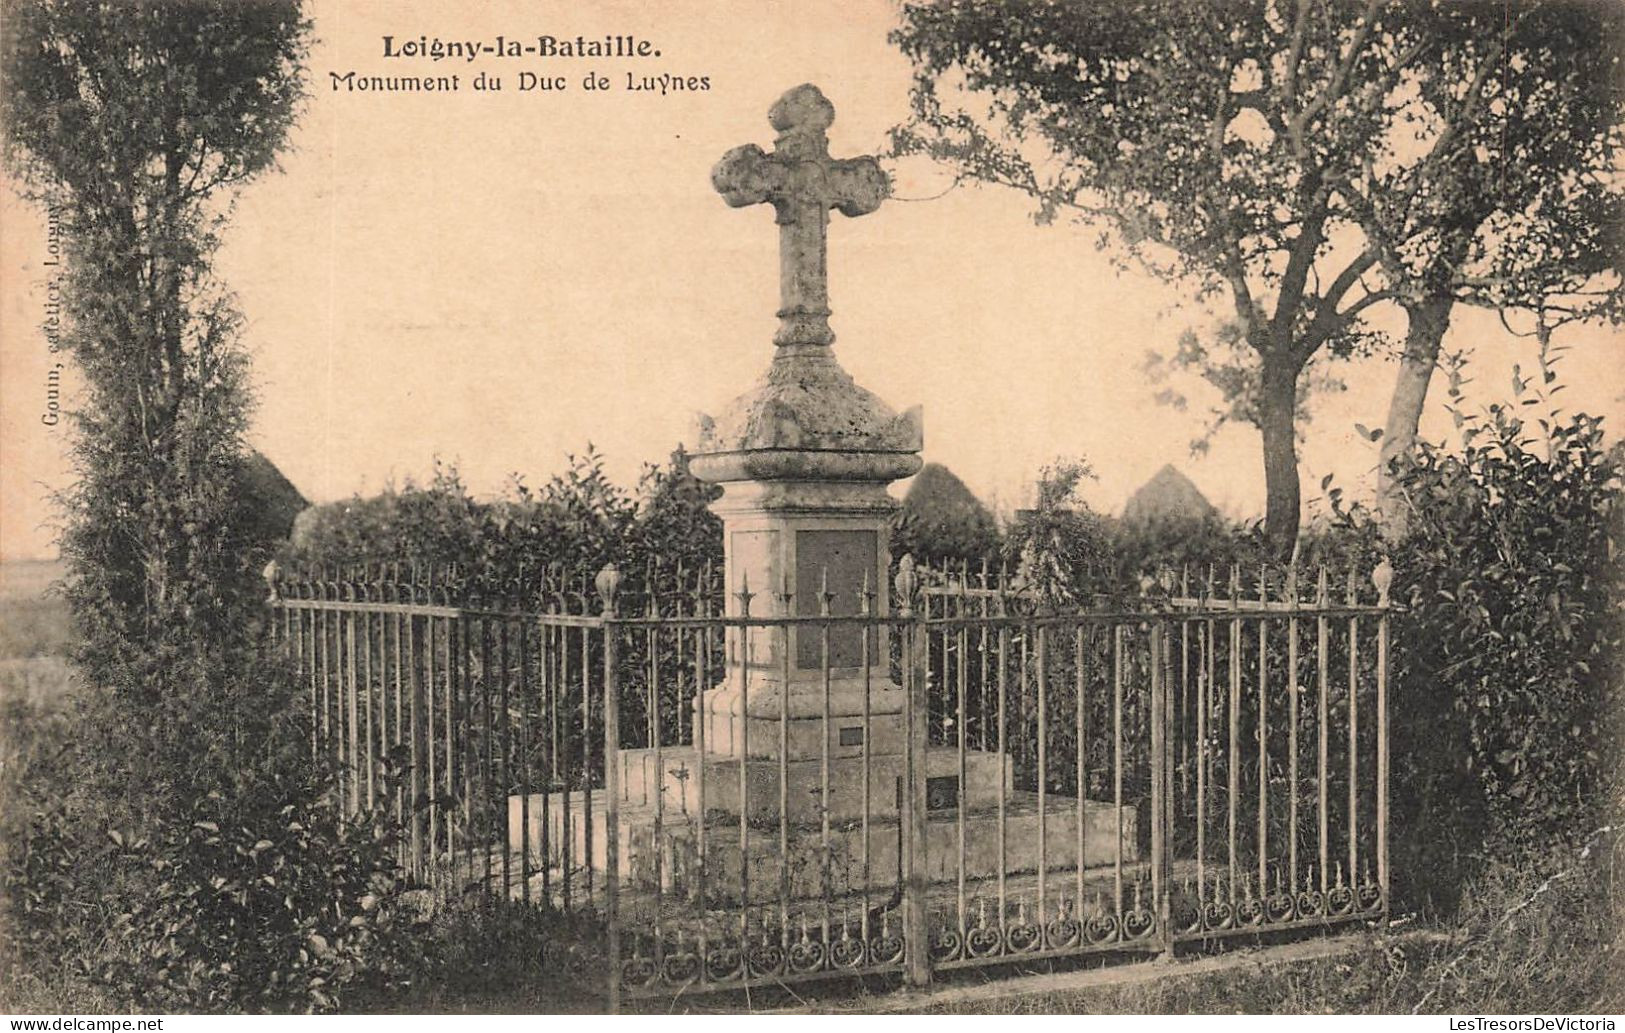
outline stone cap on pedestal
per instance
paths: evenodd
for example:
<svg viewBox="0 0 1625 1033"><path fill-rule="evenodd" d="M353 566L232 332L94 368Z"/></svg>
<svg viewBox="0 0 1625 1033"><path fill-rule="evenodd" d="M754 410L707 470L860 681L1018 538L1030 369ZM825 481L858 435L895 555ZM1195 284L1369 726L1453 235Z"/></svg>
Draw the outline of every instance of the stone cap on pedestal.
<svg viewBox="0 0 1625 1033"><path fill-rule="evenodd" d="M899 415L871 392L859 386L826 349L823 355L798 354L778 357L752 388L731 402L718 418L697 414L690 468L699 479L715 482L746 480L838 480L889 481L914 474L921 467L922 427L918 406Z"/></svg>

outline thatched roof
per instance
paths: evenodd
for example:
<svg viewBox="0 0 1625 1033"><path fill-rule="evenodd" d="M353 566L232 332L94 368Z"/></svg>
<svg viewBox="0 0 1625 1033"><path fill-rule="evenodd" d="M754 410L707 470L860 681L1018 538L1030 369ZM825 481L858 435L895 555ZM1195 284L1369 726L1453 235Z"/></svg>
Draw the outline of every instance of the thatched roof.
<svg viewBox="0 0 1625 1033"><path fill-rule="evenodd" d="M241 491L247 504L254 538L261 541L274 541L289 538L297 515L309 506L308 501L275 465L259 451L250 451L242 469Z"/></svg>
<svg viewBox="0 0 1625 1033"><path fill-rule="evenodd" d="M1124 508L1122 519L1128 523L1143 523L1190 520L1199 521L1215 515L1217 511L1190 479L1170 464L1160 469L1152 478L1131 496Z"/></svg>

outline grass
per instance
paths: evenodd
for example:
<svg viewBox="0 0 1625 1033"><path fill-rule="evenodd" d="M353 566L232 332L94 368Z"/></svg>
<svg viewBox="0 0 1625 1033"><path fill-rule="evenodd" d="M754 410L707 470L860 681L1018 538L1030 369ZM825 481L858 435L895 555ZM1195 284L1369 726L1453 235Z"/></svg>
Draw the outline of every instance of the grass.
<svg viewBox="0 0 1625 1033"><path fill-rule="evenodd" d="M61 704L72 690L72 671L68 660L75 638L65 602L50 589L61 573L60 564L53 561L10 561L0 565L0 707L22 702L33 708L52 709Z"/></svg>
<svg viewBox="0 0 1625 1033"><path fill-rule="evenodd" d="M75 682L68 656L76 640L65 602L50 590L62 571L57 561L10 561L0 564L0 808L10 813L20 802L15 778L28 765L30 754L57 733L48 726L66 720L66 706ZM72 1010L89 1013L125 1010L121 1004L75 970L74 959L58 959L48 972L22 965L0 929L0 1013L48 1013Z"/></svg>
<svg viewBox="0 0 1625 1033"><path fill-rule="evenodd" d="M1124 1013L1152 1014L1225 1013L1617 1014L1625 1011L1625 908L1625 838L1618 825L1596 834L1583 851L1553 851L1542 859L1521 864L1493 864L1470 885L1454 917L1430 924L1431 937L1371 936L1365 948L1348 955L1268 968L1245 969L1126 985L988 999L951 1007L954 1013L1003 1014Z"/></svg>

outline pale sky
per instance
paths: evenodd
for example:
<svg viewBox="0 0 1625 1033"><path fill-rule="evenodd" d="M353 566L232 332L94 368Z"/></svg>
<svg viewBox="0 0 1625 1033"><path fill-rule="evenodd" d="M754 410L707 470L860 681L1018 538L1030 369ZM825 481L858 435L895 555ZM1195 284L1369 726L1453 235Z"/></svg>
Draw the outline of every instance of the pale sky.
<svg viewBox="0 0 1625 1033"><path fill-rule="evenodd" d="M280 172L251 185L240 200L219 265L245 312L260 402L252 441L311 499L324 502L430 474L435 456L458 463L476 493L496 493L511 472L539 484L590 441L607 456L610 473L624 483L687 437L693 411L716 412L770 361L777 294L777 233L768 208L729 209L709 186L711 164L737 143L772 144L766 110L786 88L811 80L837 105L830 147L837 158L882 150L887 129L907 116L908 63L884 40L895 10L885 1L690 4L493 2L458 7L330 0L310 5L319 41L310 55L311 97ZM1110 512L1164 463L1176 463L1227 514L1252 518L1264 507L1259 437L1250 427L1229 428L1199 460L1187 451L1202 422L1203 395L1183 414L1157 405L1140 369L1147 348L1170 349L1182 329L1209 321L1181 292L1146 277L1116 275L1087 227L1035 227L1021 196L964 185L933 201L892 201L859 220L832 215L830 285L837 355L855 378L898 409L924 404L926 460L945 463L987 501L1017 505L1041 465L1059 456L1085 456L1100 475L1085 497ZM62 430L40 424L49 357L42 335L44 220L8 194L0 208L0 481L0 552L8 558L51 554L44 490L63 483ZM1377 359L1341 369L1351 390L1319 401L1301 454L1306 498L1328 472L1353 491L1366 484L1377 453L1353 424L1382 425L1394 367ZM652 40L659 59L417 61L384 58L382 37L464 39L604 36L618 32ZM1625 418L1625 377L1613 333L1580 332L1564 368L1566 406ZM1533 348L1506 336L1492 314L1459 312L1446 347L1475 342L1475 402L1504 396L1514 362L1533 365ZM329 71L361 75L461 75L463 91L444 94L335 93ZM627 92L626 73L709 77L705 92ZM948 185L943 175L914 164L896 170L898 198L927 198ZM517 91L521 70L566 75L566 92ZM1448 426L1437 381L1423 433L1438 437ZM468 89L478 71L503 77L500 94ZM612 79L608 93L580 89L589 70Z"/></svg>

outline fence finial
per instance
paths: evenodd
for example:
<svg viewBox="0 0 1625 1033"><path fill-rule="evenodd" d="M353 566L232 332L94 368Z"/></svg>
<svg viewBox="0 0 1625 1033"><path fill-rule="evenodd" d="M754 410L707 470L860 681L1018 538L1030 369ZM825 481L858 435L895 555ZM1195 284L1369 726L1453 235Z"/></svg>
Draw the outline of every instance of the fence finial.
<svg viewBox="0 0 1625 1033"><path fill-rule="evenodd" d="M1394 574L1394 570L1388 557L1384 555L1372 574L1372 581L1379 594L1379 605L1385 607L1389 605L1389 594Z"/></svg>
<svg viewBox="0 0 1625 1033"><path fill-rule="evenodd" d="M280 594L278 582L280 570L279 566L275 559L271 559L262 570L262 576L268 588L268 596L266 601L271 604L280 601Z"/></svg>
<svg viewBox="0 0 1625 1033"><path fill-rule="evenodd" d="M611 563L605 565L597 574L594 583L603 605L605 616L614 616L615 612L616 596L621 583L621 574L615 564Z"/></svg>
<svg viewBox="0 0 1625 1033"><path fill-rule="evenodd" d="M780 605L780 614L791 617L795 601L795 594L792 590L789 579L788 572L781 572L780 579L780 590L777 594Z"/></svg>
<svg viewBox="0 0 1625 1033"><path fill-rule="evenodd" d="M898 565L898 571L894 579L894 586L898 595L900 615L906 617L912 616L914 595L918 586L918 578L915 561L911 553L903 556Z"/></svg>

